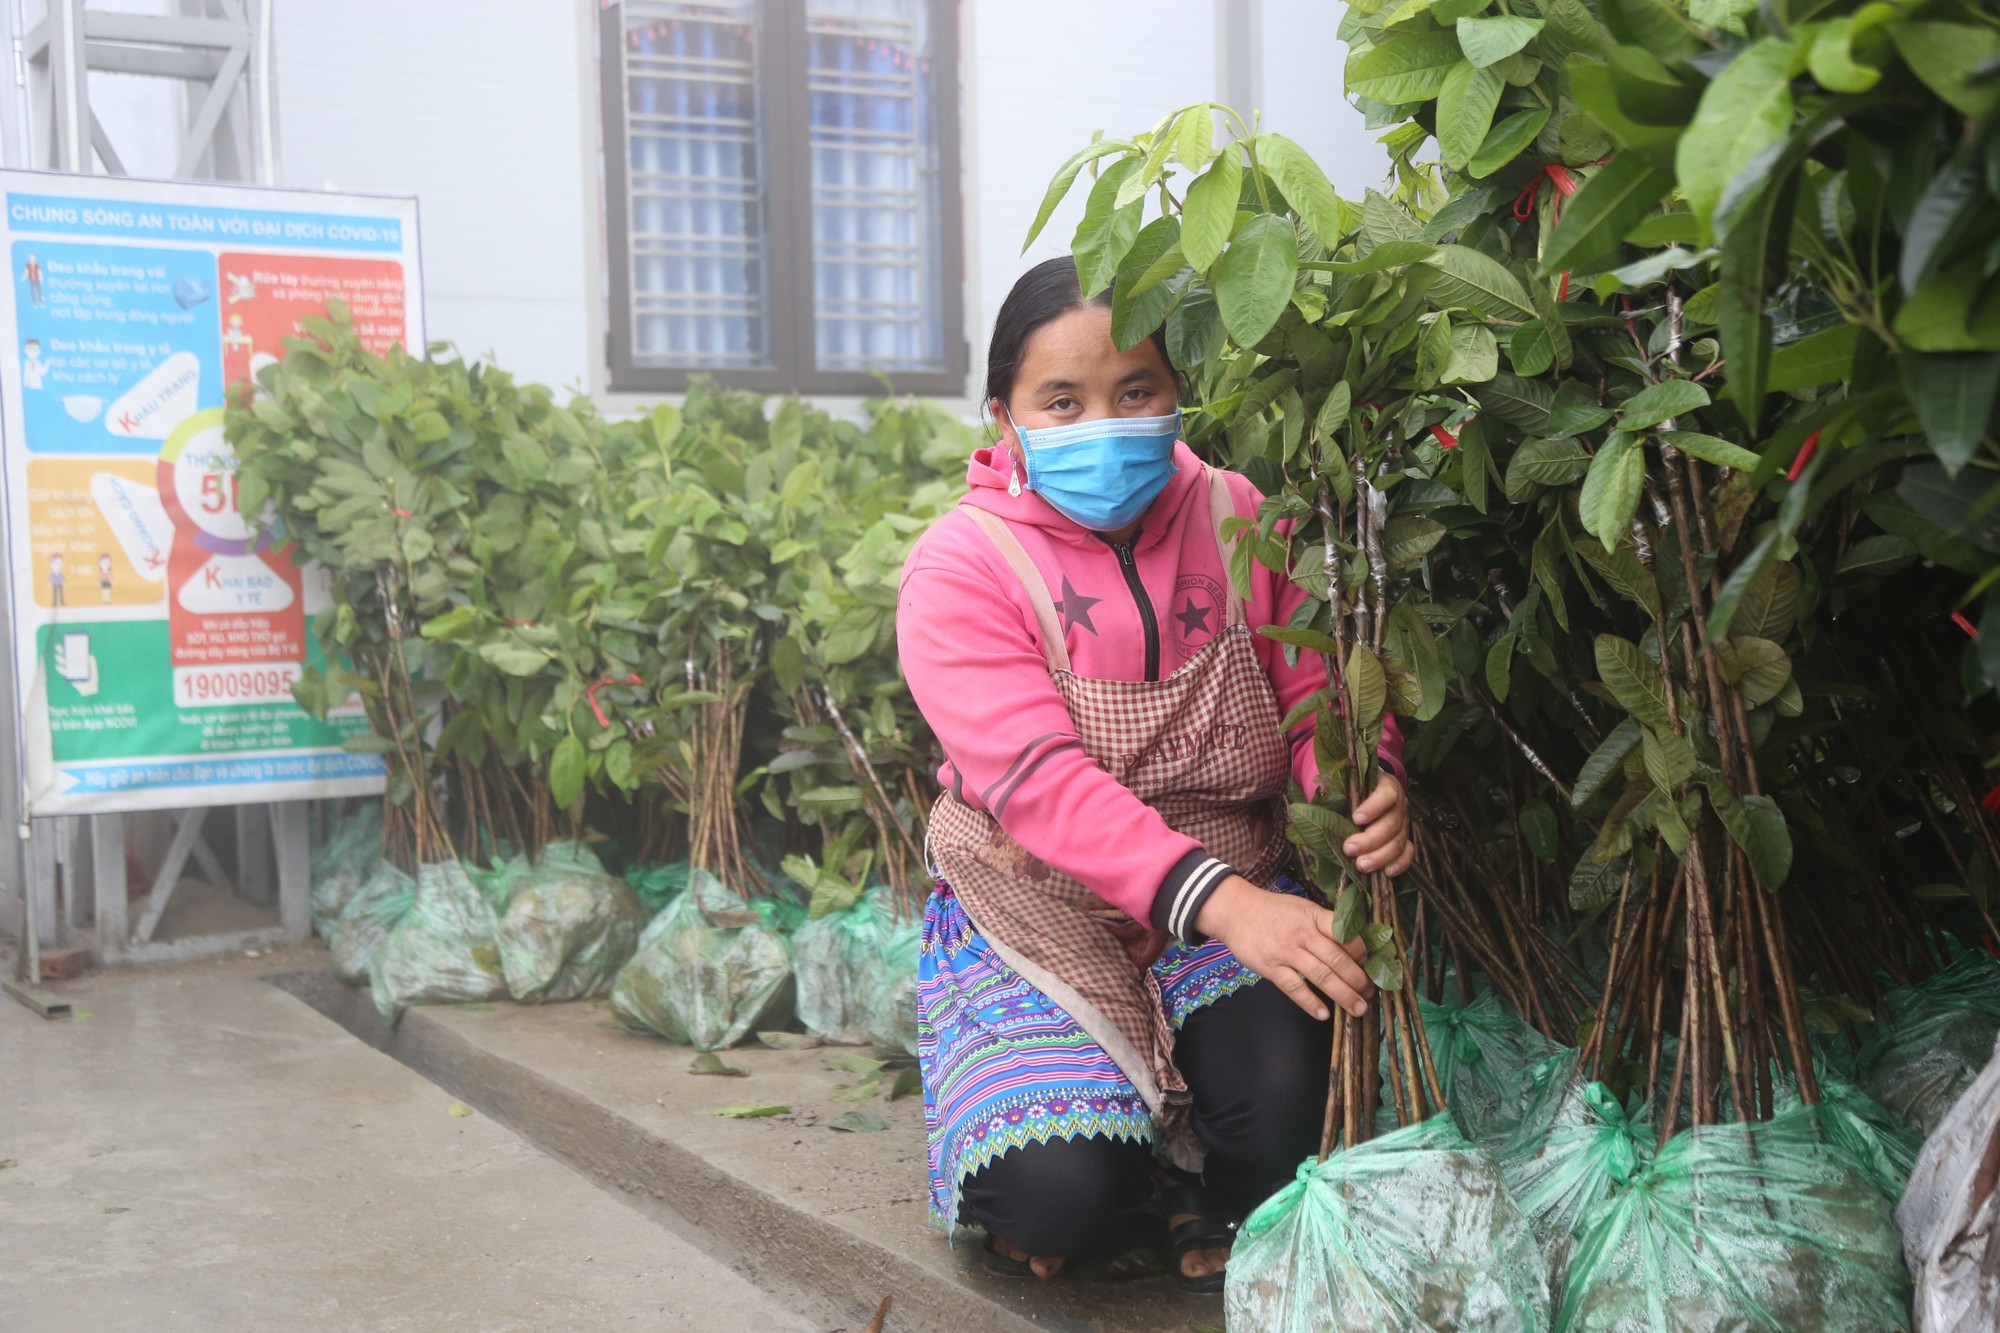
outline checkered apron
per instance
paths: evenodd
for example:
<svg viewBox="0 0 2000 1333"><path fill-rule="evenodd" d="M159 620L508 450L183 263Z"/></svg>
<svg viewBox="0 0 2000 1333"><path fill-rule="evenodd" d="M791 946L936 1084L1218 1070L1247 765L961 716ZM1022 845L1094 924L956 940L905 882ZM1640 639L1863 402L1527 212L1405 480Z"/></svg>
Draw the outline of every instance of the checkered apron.
<svg viewBox="0 0 2000 1333"><path fill-rule="evenodd" d="M1267 887L1290 862L1283 812L1291 765L1275 694L1261 663L1236 589L1228 588L1224 629L1169 677L1151 682L1083 678L1072 672L1057 612L1042 576L1005 522L987 511L967 508L1022 582L1034 607L1049 669L1087 753L1098 765L1214 856ZM1138 958L1156 956L1166 938L1110 906L1078 880L1043 863L1008 835L994 818L946 792L935 806L928 831L932 862L995 953L1070 1015L1132 1081L1157 1119L1172 1159L1191 1170L1199 1166L1200 1150L1187 1126L1189 1093L1173 1061L1173 1039L1155 976ZM1219 548L1226 550L1218 523L1235 512L1222 472L1209 468L1209 508Z"/></svg>

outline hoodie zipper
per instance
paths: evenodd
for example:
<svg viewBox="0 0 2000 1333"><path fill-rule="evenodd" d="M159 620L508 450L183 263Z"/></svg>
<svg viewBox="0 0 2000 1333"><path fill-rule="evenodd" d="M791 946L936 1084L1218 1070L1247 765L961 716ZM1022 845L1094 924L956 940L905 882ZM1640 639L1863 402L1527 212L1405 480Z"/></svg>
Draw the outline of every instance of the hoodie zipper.
<svg viewBox="0 0 2000 1333"><path fill-rule="evenodd" d="M1117 556L1124 579L1136 605L1143 628L1145 649L1145 681L1154 683L1159 679L1160 661L1160 640L1158 623L1154 607L1138 573L1132 543L1109 543Z"/></svg>

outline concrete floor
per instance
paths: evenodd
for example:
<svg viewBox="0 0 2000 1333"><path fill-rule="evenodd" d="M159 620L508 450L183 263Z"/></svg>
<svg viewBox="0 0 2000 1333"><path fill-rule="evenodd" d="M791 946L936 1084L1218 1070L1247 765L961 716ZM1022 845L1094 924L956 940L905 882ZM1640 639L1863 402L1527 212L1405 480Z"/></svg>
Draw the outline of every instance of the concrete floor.
<svg viewBox="0 0 2000 1333"><path fill-rule="evenodd" d="M786 1332L809 1327L741 1278L430 1083L260 979L274 972L323 967L323 951L312 947L260 957L93 976L58 987L77 1016L46 1021L0 996L0 1324L11 1333L149 1330L644 1328Z"/></svg>

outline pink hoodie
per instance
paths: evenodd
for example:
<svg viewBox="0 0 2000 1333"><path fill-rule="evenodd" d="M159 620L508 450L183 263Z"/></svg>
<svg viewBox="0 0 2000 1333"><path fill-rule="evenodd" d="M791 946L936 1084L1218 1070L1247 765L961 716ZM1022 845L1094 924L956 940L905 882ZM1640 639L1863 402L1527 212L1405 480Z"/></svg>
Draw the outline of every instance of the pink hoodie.
<svg viewBox="0 0 2000 1333"><path fill-rule="evenodd" d="M1019 580L987 537L961 512L945 515L917 544L904 568L897 623L900 658L913 696L948 755L939 780L969 804L992 813L1011 837L1044 862L1067 873L1137 920L1165 929L1168 919L1190 923L1199 906L1175 903L1194 884L1213 888L1204 850L1087 757L1049 673L1033 609ZM1176 450L1177 472L1146 514L1130 548L1117 548L1064 517L1034 493L1008 494L1010 458L998 444L972 454L963 506L978 506L1007 520L1046 581L1064 625L1065 645L1076 673L1090 678L1138 681L1167 677L1214 636L1223 621L1227 573L1209 518L1205 466L1183 443ZM1288 668L1281 645L1260 635L1256 648L1274 687L1281 716L1326 681L1323 659L1307 650ZM1251 626L1286 623L1306 595L1287 579L1256 564L1245 616ZM1292 734L1294 774L1308 792L1316 787L1317 769L1309 721ZM1245 477L1227 474L1239 515L1253 518L1262 497ZM1402 740L1390 718L1380 747L1383 760L1400 775Z"/></svg>

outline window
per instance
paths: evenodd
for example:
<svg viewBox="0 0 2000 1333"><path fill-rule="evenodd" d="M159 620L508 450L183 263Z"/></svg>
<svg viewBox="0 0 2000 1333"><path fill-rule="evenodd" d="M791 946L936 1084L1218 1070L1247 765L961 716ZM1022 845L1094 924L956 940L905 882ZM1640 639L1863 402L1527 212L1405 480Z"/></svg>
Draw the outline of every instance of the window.
<svg viewBox="0 0 2000 1333"><path fill-rule="evenodd" d="M886 373L899 391L963 393L966 360L961 317L956 133L955 0L624 0L604 6L601 38L609 218L611 387L672 392L701 372L743 387L836 393L876 391L875 372Z"/></svg>

